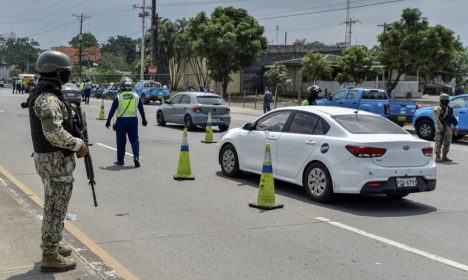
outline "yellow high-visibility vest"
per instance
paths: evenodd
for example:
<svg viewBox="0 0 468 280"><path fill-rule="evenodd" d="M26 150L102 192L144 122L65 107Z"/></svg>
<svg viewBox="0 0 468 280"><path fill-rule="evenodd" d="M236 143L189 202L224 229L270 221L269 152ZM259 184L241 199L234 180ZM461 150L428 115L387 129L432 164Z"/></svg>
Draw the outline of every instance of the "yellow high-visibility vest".
<svg viewBox="0 0 468 280"><path fill-rule="evenodd" d="M139 96L135 93L132 91L125 91L118 94L118 105L116 117L137 117L137 109L139 101Z"/></svg>

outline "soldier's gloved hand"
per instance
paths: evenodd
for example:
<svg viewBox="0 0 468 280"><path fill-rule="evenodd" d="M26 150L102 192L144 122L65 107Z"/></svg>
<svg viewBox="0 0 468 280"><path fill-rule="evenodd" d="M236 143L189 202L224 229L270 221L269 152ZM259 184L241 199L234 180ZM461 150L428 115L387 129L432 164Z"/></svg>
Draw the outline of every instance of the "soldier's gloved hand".
<svg viewBox="0 0 468 280"><path fill-rule="evenodd" d="M145 119L143 120L142 121L142 125L146 127L147 125L147 120Z"/></svg>
<svg viewBox="0 0 468 280"><path fill-rule="evenodd" d="M105 125L108 130L110 127L110 123L108 122L107 121Z"/></svg>
<svg viewBox="0 0 468 280"><path fill-rule="evenodd" d="M80 158L81 158L87 155L89 151L88 148L88 147L84 141L82 145L82 146L77 152L77 157Z"/></svg>

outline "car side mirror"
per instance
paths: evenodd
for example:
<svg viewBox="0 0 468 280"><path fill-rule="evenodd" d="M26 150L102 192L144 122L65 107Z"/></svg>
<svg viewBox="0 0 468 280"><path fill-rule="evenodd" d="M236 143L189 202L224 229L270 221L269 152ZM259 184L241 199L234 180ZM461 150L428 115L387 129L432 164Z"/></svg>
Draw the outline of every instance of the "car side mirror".
<svg viewBox="0 0 468 280"><path fill-rule="evenodd" d="M252 129L252 125L249 121L249 123L245 123L242 127L243 130L246 130L251 131Z"/></svg>
<svg viewBox="0 0 468 280"><path fill-rule="evenodd" d="M167 104L171 104L172 102L168 100L165 100L164 103Z"/></svg>

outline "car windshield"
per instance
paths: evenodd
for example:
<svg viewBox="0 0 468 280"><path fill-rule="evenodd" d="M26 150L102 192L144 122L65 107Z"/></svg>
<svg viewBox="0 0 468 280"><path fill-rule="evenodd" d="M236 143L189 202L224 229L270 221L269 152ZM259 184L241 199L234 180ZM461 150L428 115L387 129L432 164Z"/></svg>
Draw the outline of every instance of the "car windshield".
<svg viewBox="0 0 468 280"><path fill-rule="evenodd" d="M78 86L74 84L71 83L67 83L63 85L62 88L64 90L78 90Z"/></svg>
<svg viewBox="0 0 468 280"><path fill-rule="evenodd" d="M344 128L351 133L356 134L407 134L407 132L397 125L390 121L386 119L379 116L358 114L340 115L332 116L332 118L340 124Z"/></svg>
<svg viewBox="0 0 468 280"><path fill-rule="evenodd" d="M212 105L224 105L226 104L224 100L220 97L216 96L199 96L197 97L197 101L199 104Z"/></svg>

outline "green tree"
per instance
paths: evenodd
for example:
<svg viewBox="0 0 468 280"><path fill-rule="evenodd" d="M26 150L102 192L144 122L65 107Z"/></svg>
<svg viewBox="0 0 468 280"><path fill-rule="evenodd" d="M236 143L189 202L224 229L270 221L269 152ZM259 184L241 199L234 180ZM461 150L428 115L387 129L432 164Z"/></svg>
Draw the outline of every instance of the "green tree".
<svg viewBox="0 0 468 280"><path fill-rule="evenodd" d="M459 51L455 51L450 62L450 63L449 67L445 70L450 73L451 73L451 77L455 78L456 84L456 92L457 92L463 89L465 82L465 78L468 73L468 48L464 48L466 49Z"/></svg>
<svg viewBox="0 0 468 280"><path fill-rule="evenodd" d="M83 50L87 48L94 47L99 47L98 44L96 37L91 33L89 32L84 32L86 33L82 33L82 48ZM80 47L80 43L79 34L75 36L69 41L69 43L70 45L76 48L78 48Z"/></svg>
<svg viewBox="0 0 468 280"><path fill-rule="evenodd" d="M195 43L197 50L201 56L206 58L207 66L210 71L211 77L216 81L221 83L222 87L223 96L226 96L227 88L230 78L229 76L232 72L239 71L244 67L251 65L258 58L261 51L266 49L267 41L263 35L264 29L253 17L249 15L245 9L230 7L218 7L214 11L208 21L200 24L198 37Z"/></svg>
<svg viewBox="0 0 468 280"><path fill-rule="evenodd" d="M125 61L125 57L112 53L108 52L104 52L103 51L101 60L99 61L99 65L98 69L102 72L110 72L125 71L129 71L130 69L130 65Z"/></svg>
<svg viewBox="0 0 468 280"><path fill-rule="evenodd" d="M173 49L172 55L169 59L169 70L171 78L171 88L178 89L184 70L188 64L190 57L192 46L189 36L187 32L188 26L188 21L184 18L182 19L178 19L175 23L176 31L174 43L172 47Z"/></svg>
<svg viewBox="0 0 468 280"><path fill-rule="evenodd" d="M27 37L17 37L13 34L12 36L8 36L0 35L0 62L2 63L15 65L22 70L27 71L29 66L29 72L33 72L35 68L34 66L40 51L39 47L39 43L34 40Z"/></svg>
<svg viewBox="0 0 468 280"><path fill-rule="evenodd" d="M101 51L104 53L111 53L117 56L124 58L126 63L131 64L137 59L136 54L136 47L137 41L129 37L119 35L115 37L109 37L106 43L102 44Z"/></svg>
<svg viewBox="0 0 468 280"><path fill-rule="evenodd" d="M333 70L330 62L323 56L325 55L315 52L310 52L303 58L302 62L301 73L304 80L312 82L328 78L331 76Z"/></svg>
<svg viewBox="0 0 468 280"><path fill-rule="evenodd" d="M354 82L356 86L361 83L364 79L367 73L372 67L372 58L368 51L365 47L361 46L351 46L344 51L342 56L337 59L337 65L342 71L337 75L336 79L339 83L343 83Z"/></svg>
<svg viewBox="0 0 468 280"><path fill-rule="evenodd" d="M279 94L278 93L278 89L285 88L288 84L290 81L288 78L288 71L286 66L282 64L276 63L275 63L273 67L264 73L264 76L267 84L270 88L274 89L275 99L275 108L277 107L277 103Z"/></svg>
<svg viewBox="0 0 468 280"><path fill-rule="evenodd" d="M204 42L197 37L201 32L202 28L208 24L209 19L203 11L197 15L189 20L187 29L182 35L188 43L186 49L189 63L195 73L195 77L199 85L209 85L209 72L206 66L206 58L201 55L198 50Z"/></svg>

